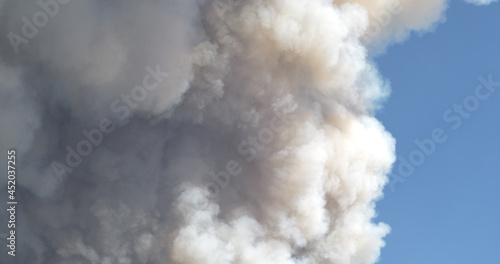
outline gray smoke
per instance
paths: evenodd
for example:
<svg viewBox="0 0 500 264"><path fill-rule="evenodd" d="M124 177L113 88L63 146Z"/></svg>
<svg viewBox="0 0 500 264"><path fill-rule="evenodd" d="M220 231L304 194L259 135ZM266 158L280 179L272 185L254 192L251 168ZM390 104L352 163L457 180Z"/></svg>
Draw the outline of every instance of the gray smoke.
<svg viewBox="0 0 500 264"><path fill-rule="evenodd" d="M87 264L226 263L339 263L375 263L389 228L386 224L370 222L375 215L375 201L381 197L394 156L394 139L372 115L388 93L389 83L380 77L370 57L392 43L404 40L410 32L428 30L441 20L447 1L342 0L338 1L310 0L173 0L167 1L57 0L23 1L0 1L0 84L0 148L4 156L9 148L17 150L17 196L16 257L7 256L4 238L1 244L1 263L83 263ZM6 219L5 202L2 202L2 219ZM7 232L2 220L0 232Z"/></svg>

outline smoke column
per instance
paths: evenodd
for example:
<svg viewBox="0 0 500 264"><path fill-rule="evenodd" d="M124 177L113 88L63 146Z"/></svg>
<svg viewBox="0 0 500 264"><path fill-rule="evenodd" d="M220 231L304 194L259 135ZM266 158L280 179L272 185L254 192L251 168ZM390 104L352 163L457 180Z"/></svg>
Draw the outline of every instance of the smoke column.
<svg viewBox="0 0 500 264"><path fill-rule="evenodd" d="M373 115L389 92L389 83L380 77L370 58L392 43L403 41L412 31L421 32L432 28L443 19L446 0L342 0L338 1L312 0L173 0L167 1L57 0L25 1L0 1L0 96L1 152L14 147L18 154L17 189L18 201L16 258L5 254L5 239L1 243L1 263L93 264L228 263L311 264L315 263L356 264L376 262L390 226L373 222L376 200L380 198L395 156L395 141ZM6 206L2 201L2 219L7 219ZM7 232L2 220L0 232ZM1 170L6 171L6 163L2 161Z"/></svg>

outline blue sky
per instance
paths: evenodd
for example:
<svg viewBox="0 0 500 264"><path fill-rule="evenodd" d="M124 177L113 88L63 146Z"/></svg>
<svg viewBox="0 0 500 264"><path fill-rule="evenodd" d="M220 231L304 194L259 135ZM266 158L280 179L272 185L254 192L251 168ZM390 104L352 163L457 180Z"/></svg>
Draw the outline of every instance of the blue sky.
<svg viewBox="0 0 500 264"><path fill-rule="evenodd" d="M446 13L446 22L438 26L435 31L421 35L414 35L404 43L390 47L385 54L375 59L382 76L391 82L392 94L377 116L397 140L397 155L408 159L413 150L419 150L414 141L430 138L433 130L440 127L446 135L446 141L436 145L435 151L425 159L403 183L396 184L394 191L386 186L385 197L376 205L379 214L377 221L388 223L393 229L386 239L386 246L382 251L380 263L385 264L500 263L500 125L498 115L500 111L500 87L485 100L480 100L476 110L471 112L469 118L462 118L462 124L456 129L451 128L454 123L443 120L443 114L455 104L462 104L470 96L474 96L476 87L481 84L477 77L492 75L493 81L500 82L500 6L498 2L485 7L474 6L460 1L452 1ZM401 162L401 157L394 165L393 174L398 174L398 166Z"/></svg>

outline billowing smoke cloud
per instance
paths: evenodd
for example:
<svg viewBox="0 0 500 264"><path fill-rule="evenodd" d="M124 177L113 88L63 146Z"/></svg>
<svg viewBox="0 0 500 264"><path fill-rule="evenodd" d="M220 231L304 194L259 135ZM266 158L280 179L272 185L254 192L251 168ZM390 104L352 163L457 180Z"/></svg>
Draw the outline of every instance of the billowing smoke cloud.
<svg viewBox="0 0 500 264"><path fill-rule="evenodd" d="M9 256L2 245L1 263L83 263L88 264L223 263L375 263L389 226L370 222L375 215L375 201L381 197L394 156L394 139L373 116L373 112L388 94L388 83L380 77L369 56L393 42L404 40L410 32L428 30L441 20L447 1L425 0L347 0L335 1L313 0L206 0L137 1L57 0L25 1L1 1L0 82L1 152L14 147L17 152L17 222L16 258ZM6 225L0 224L0 232L7 233Z"/></svg>

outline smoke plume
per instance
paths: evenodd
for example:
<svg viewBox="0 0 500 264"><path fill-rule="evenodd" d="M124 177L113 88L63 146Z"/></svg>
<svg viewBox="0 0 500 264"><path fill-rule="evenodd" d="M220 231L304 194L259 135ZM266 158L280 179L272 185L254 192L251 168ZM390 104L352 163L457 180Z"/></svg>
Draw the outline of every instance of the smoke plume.
<svg viewBox="0 0 500 264"><path fill-rule="evenodd" d="M347 264L376 262L389 227L385 224L372 222L375 212L375 201L381 197L394 156L395 140L372 115L389 93L389 83L379 76L371 57L392 43L402 41L412 32L423 32L442 22L447 3L443 0L335 0L172 0L168 1L56 0L24 1L0 1L0 84L0 146L2 153L14 147L17 154L17 196L16 257L7 256L4 242L0 259L2 263L98 264L223 263L324 263ZM2 219L0 233L8 233ZM4 201L1 218L7 219Z"/></svg>

